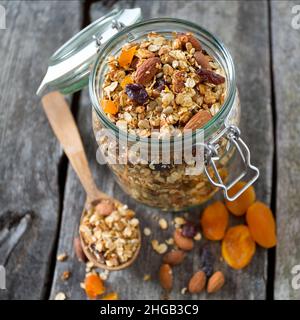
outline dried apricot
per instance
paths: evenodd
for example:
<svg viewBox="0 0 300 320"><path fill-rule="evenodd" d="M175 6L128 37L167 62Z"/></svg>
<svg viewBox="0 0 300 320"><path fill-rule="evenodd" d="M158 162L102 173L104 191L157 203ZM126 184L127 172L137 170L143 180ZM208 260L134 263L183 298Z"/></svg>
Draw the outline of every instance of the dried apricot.
<svg viewBox="0 0 300 320"><path fill-rule="evenodd" d="M85 277L85 289L87 296L91 299L96 299L97 297L105 292L105 287L102 280L101 279L97 274L91 274Z"/></svg>
<svg viewBox="0 0 300 320"><path fill-rule="evenodd" d="M254 240L261 246L265 248L270 248L276 245L277 240L276 237L276 226L274 218L271 210L266 205L261 202L256 202L248 208L246 216L246 220L248 224L250 232Z"/></svg>
<svg viewBox="0 0 300 320"><path fill-rule="evenodd" d="M222 256L229 266L235 269L241 269L249 264L255 252L256 246L254 241L251 236L250 231L248 227L244 225L238 225L228 229L222 242Z"/></svg>
<svg viewBox="0 0 300 320"><path fill-rule="evenodd" d="M121 85L121 86L124 90L127 84L132 84L133 82L133 80L131 76L130 75L126 75L128 76L124 76L126 77L122 80Z"/></svg>
<svg viewBox="0 0 300 320"><path fill-rule="evenodd" d="M107 295L103 296L101 300L118 300L118 294L116 292L113 292L109 293Z"/></svg>
<svg viewBox="0 0 300 320"><path fill-rule="evenodd" d="M210 240L219 240L223 239L226 230L228 225L229 214L225 206L222 202L218 201L206 207L204 211L200 220L200 223L205 237Z"/></svg>
<svg viewBox="0 0 300 320"><path fill-rule="evenodd" d="M135 46L128 49L122 49L121 53L118 60L120 66L122 67L126 67L130 65L134 56L134 55L136 51L136 46Z"/></svg>
<svg viewBox="0 0 300 320"><path fill-rule="evenodd" d="M225 203L229 211L233 214L237 216L241 216L241 215L245 214L249 206L253 203L254 203L256 196L253 186L249 186L236 200L230 201L226 200ZM246 182L241 182L236 183L228 192L228 196L232 196L240 190L246 185Z"/></svg>
<svg viewBox="0 0 300 320"><path fill-rule="evenodd" d="M118 107L114 102L110 100L102 99L101 102L104 112L111 114L115 115L118 111Z"/></svg>

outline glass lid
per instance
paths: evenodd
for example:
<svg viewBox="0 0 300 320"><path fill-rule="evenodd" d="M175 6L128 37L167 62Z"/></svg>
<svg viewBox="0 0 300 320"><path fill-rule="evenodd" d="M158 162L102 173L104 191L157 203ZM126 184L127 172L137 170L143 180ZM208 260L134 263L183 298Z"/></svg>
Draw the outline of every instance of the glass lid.
<svg viewBox="0 0 300 320"><path fill-rule="evenodd" d="M48 70L42 82L37 91L37 95L42 95L46 90L51 91L58 90L64 94L72 93L81 89L87 84L91 68L102 45L104 44L120 30L137 22L141 19L141 8L134 8L132 9L116 9L92 23L69 40L53 54L49 61Z"/></svg>

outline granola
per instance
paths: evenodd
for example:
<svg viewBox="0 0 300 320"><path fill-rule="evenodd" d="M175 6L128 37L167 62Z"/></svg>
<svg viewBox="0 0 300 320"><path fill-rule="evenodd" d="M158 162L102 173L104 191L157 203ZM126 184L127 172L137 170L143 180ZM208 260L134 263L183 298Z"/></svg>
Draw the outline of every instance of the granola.
<svg viewBox="0 0 300 320"><path fill-rule="evenodd" d="M199 40L192 34L173 33L169 38L157 33L151 32L139 42L130 43L123 46L119 55L109 57L107 62L108 68L101 85L100 104L108 119L120 129L138 137L149 138L154 136L158 139L173 136L181 136L186 129L196 130L202 127L214 117L221 109L227 93L225 72L217 60L205 50ZM170 164L165 164L144 160L140 155L136 155L136 162L109 164L115 175L120 186L135 199L148 205L160 208L164 210L179 210L203 203L212 197L217 190L210 182L204 172L194 175L186 175L186 168L194 168L194 163L175 164L176 153L170 160ZM228 149L225 138L219 145L219 150L221 154L226 150L218 165L219 174L223 181L227 180L230 162L234 150ZM97 141L102 152L107 155L110 149L110 143L99 134L103 126L94 110L93 115L93 127ZM233 105L231 122L238 125L240 109L238 95ZM214 177L213 169L208 168L209 174Z"/></svg>
<svg viewBox="0 0 300 320"><path fill-rule="evenodd" d="M140 244L139 225L139 220L135 217L135 213L131 210L128 209L127 205L123 205L118 203L114 203L112 211L109 215L103 213L103 206L98 205L89 207L81 222L80 229L80 233L83 240L92 254L96 257L98 261L105 264L110 267L115 267L125 263L130 260L138 249ZM100 207L102 211L98 211Z"/></svg>
<svg viewBox="0 0 300 320"><path fill-rule="evenodd" d="M223 70L214 58L202 49L200 42L190 34L174 33L171 39L152 32L139 43L130 43L124 46L119 56L110 56L108 60L109 69L103 82L102 99L102 105L108 118L121 129L127 128L128 132L145 137L149 137L152 129L158 129L162 136L166 134L173 134L175 129L182 131L191 118L201 110L206 110L210 117L206 116L205 121L200 125L202 126L214 116L219 110L224 101L226 92L225 75ZM106 102L110 100L111 108L105 108ZM126 57L128 63L123 63Z"/></svg>

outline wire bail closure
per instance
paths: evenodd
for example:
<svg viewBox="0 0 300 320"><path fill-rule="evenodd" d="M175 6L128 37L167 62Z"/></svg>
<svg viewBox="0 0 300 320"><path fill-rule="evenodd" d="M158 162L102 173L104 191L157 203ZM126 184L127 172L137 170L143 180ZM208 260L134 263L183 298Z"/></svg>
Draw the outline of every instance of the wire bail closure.
<svg viewBox="0 0 300 320"><path fill-rule="evenodd" d="M205 161L205 165L204 167L205 173L211 183L215 186L223 189L224 195L225 198L230 201L234 201L236 199L250 186L258 179L259 175L259 169L251 164L250 157L250 151L248 147L245 143L240 137L240 131L238 127L231 125L223 129L218 136L214 138L211 142L205 145L205 155L204 153ZM242 159L244 165L244 169L240 175L233 181L227 185L224 183L217 169L216 162L220 160L218 153L218 146L217 141L224 136L228 139L228 141L235 146L239 153ZM244 187L231 197L228 195L228 191L247 174L249 169L255 173L253 177L248 181ZM217 181L213 180L208 171L208 166L211 166L215 174Z"/></svg>

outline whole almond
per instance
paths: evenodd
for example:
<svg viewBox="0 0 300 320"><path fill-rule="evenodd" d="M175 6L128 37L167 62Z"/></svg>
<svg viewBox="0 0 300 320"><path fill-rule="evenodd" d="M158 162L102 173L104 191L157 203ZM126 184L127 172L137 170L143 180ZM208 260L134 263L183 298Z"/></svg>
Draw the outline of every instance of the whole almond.
<svg viewBox="0 0 300 320"><path fill-rule="evenodd" d="M202 51L202 47L200 41L193 36L194 35L188 34L183 34L181 33L177 35L177 37L181 42L181 43L185 45L188 42L190 42L197 52L198 51Z"/></svg>
<svg viewBox="0 0 300 320"><path fill-rule="evenodd" d="M189 238L182 236L181 231L178 229L176 229L173 236L174 237L174 241L177 246L181 249L187 251L189 251L193 249L194 245L194 241L190 238Z"/></svg>
<svg viewBox="0 0 300 320"><path fill-rule="evenodd" d="M197 293L201 292L204 288L206 283L206 276L204 272L200 270L194 274L190 280L188 285L188 289L190 293Z"/></svg>
<svg viewBox="0 0 300 320"><path fill-rule="evenodd" d="M211 112L209 112L205 110L200 110L191 118L185 126L184 129L188 129L195 130L200 128L204 126L212 117L210 113Z"/></svg>
<svg viewBox="0 0 300 320"><path fill-rule="evenodd" d="M115 209L114 203L110 200L102 200L101 202L96 205L95 209L96 213L100 215L107 216L111 214Z"/></svg>
<svg viewBox="0 0 300 320"><path fill-rule="evenodd" d="M207 291L208 293L212 293L216 292L221 289L225 282L225 278L223 273L221 271L217 271L209 278L207 287Z"/></svg>
<svg viewBox="0 0 300 320"><path fill-rule="evenodd" d="M159 271L159 277L160 283L163 289L170 291L172 289L173 283L173 275L171 266L168 264L162 264Z"/></svg>
<svg viewBox="0 0 300 320"><path fill-rule="evenodd" d="M163 262L172 266L179 265L184 259L186 255L186 254L184 251L180 250L173 250L165 254L163 258Z"/></svg>
<svg viewBox="0 0 300 320"><path fill-rule="evenodd" d="M161 61L159 57L153 57L146 60L140 65L138 65L135 76L135 82L139 84L145 85L152 81L152 80L156 73L160 72L159 71L158 65L159 65Z"/></svg>
<svg viewBox="0 0 300 320"><path fill-rule="evenodd" d="M82 262L86 262L87 260L87 258L84 253L82 247L81 242L79 237L75 237L77 238L74 238L74 240L73 244L75 253L78 260Z"/></svg>
<svg viewBox="0 0 300 320"><path fill-rule="evenodd" d="M196 51L194 55L195 58L198 64L203 68L207 69L211 69L209 62L209 60L207 56L205 55L200 51Z"/></svg>

